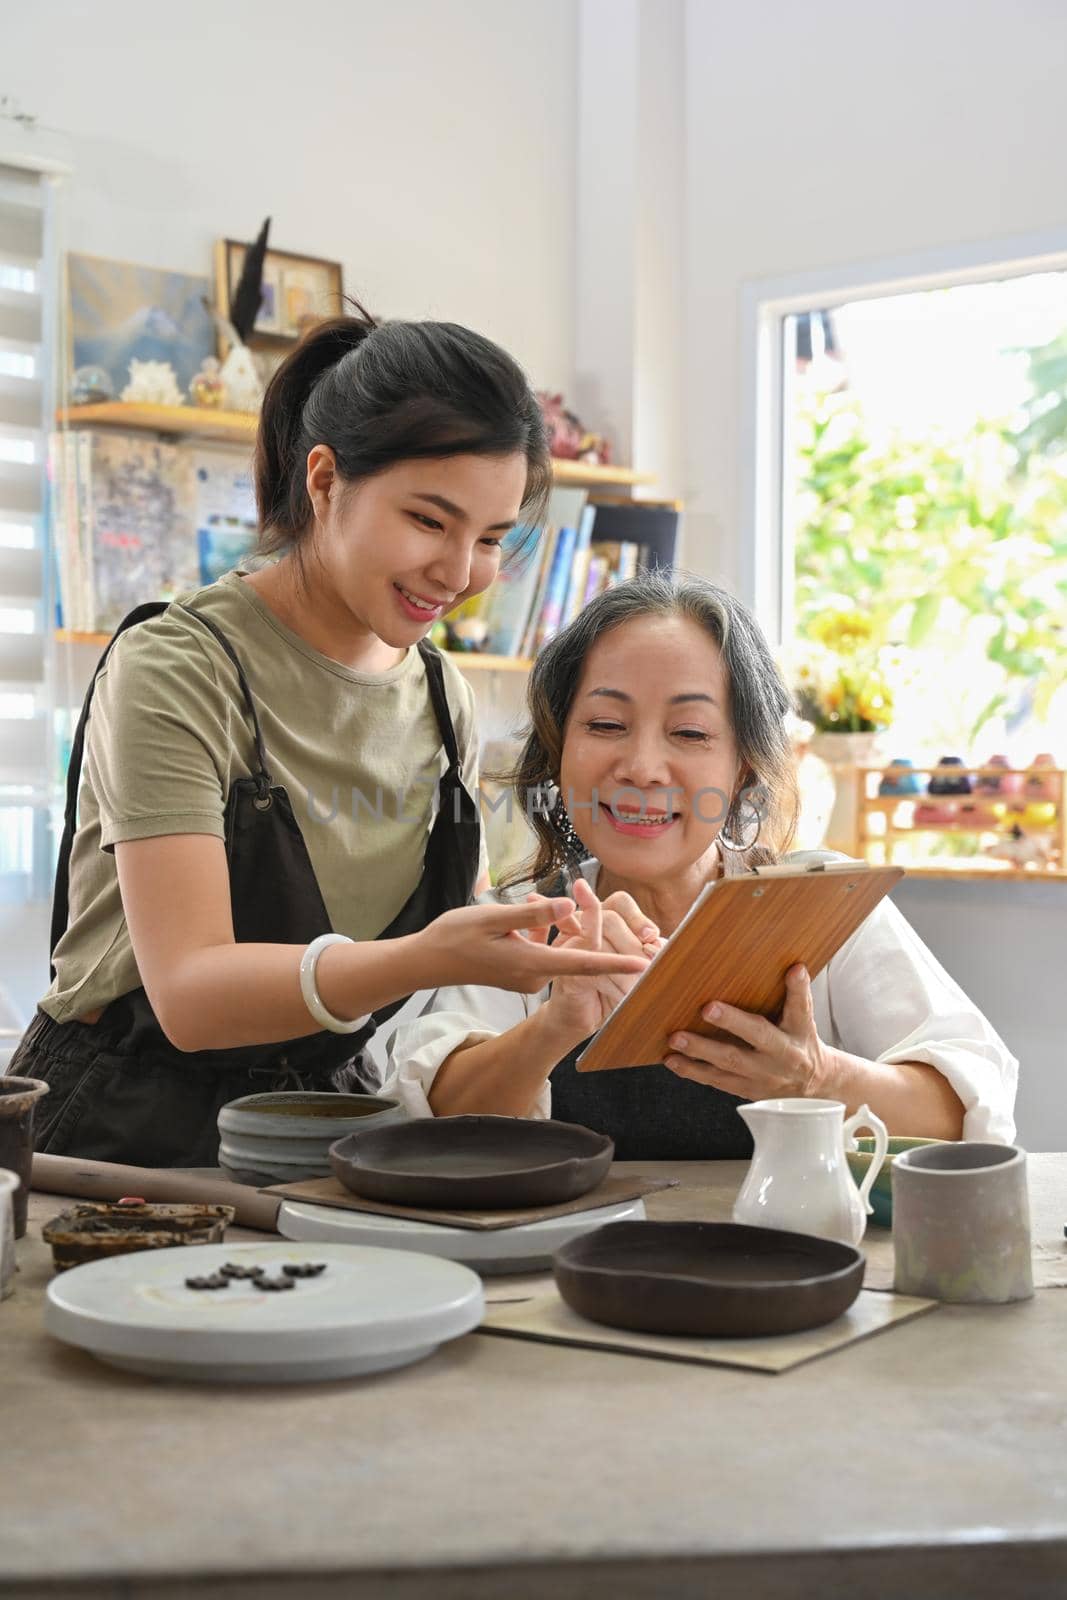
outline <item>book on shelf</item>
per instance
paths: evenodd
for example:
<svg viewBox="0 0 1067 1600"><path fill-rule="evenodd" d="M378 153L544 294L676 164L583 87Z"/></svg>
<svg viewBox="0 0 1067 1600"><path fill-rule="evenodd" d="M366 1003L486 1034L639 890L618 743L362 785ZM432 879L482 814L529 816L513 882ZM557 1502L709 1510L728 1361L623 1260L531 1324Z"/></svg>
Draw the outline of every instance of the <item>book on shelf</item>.
<svg viewBox="0 0 1067 1600"><path fill-rule="evenodd" d="M582 602L582 609L592 601L597 595L610 586L610 566L608 558L591 547L586 579L585 591Z"/></svg>
<svg viewBox="0 0 1067 1600"><path fill-rule="evenodd" d="M517 529L505 541L505 556L494 587L452 612L450 622L478 616L488 627L484 648L489 654L530 659L600 593L634 577L641 568L674 565L679 517L677 507L643 506L640 502L610 503L587 499L586 490L553 490L546 526L532 537L530 528Z"/></svg>
<svg viewBox="0 0 1067 1600"><path fill-rule="evenodd" d="M510 657L519 653L539 576L539 550L536 529L520 524L505 537L500 568L492 587L482 596L481 618L488 628L484 649L490 654Z"/></svg>
<svg viewBox="0 0 1067 1600"><path fill-rule="evenodd" d="M171 599L211 581L242 561L253 545L257 524L247 453L204 445L164 442L144 433L82 429L53 435L50 450L52 481L51 509L59 579L60 625L78 632L112 632L127 611L148 600Z"/></svg>
<svg viewBox="0 0 1067 1600"><path fill-rule="evenodd" d="M595 506L587 504L583 507L578 524L568 586L560 626L567 626L578 614L584 605L591 555L591 536L595 515Z"/></svg>
<svg viewBox="0 0 1067 1600"><path fill-rule="evenodd" d="M191 451L193 502L199 584L206 585L240 566L253 550L257 541L258 521L248 452L196 444Z"/></svg>
<svg viewBox="0 0 1067 1600"><path fill-rule="evenodd" d="M587 526L588 493L585 489L556 486L550 494L547 523L541 539L552 548L546 551L546 562L536 614L529 619L532 625L527 630L529 655L533 655L564 624L573 580L574 563L583 526ZM584 538L588 545L588 530Z"/></svg>
<svg viewBox="0 0 1067 1600"><path fill-rule="evenodd" d="M535 653L554 637L561 625L577 535L577 529L572 525L559 527L555 538L551 568L543 606L538 620L535 638Z"/></svg>
<svg viewBox="0 0 1067 1600"><path fill-rule="evenodd" d="M530 611L526 621L519 653L523 658L531 658L535 651L537 630L544 603L553 560L558 530L549 525L542 532L540 540L538 579Z"/></svg>
<svg viewBox="0 0 1067 1600"><path fill-rule="evenodd" d="M640 547L638 564L642 569L669 568L676 564L680 514L676 506L636 501L625 502L604 500L596 503L596 515L593 528L593 540L598 543L605 542L632 543Z"/></svg>

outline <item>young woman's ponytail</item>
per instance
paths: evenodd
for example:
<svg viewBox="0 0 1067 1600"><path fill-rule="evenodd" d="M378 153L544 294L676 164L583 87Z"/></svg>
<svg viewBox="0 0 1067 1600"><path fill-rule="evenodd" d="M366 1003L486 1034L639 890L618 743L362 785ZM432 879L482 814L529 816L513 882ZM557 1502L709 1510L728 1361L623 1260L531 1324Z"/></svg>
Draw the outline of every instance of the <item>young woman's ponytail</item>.
<svg viewBox="0 0 1067 1600"><path fill-rule="evenodd" d="M431 322L376 322L358 306L359 315L339 317L316 326L272 376L265 395L256 449L255 480L260 526L258 553L264 556L299 548L312 529L312 509L306 487L306 457L317 443L332 448L341 477L356 482L406 460L472 454L492 455L525 454L528 472L521 520L536 526L543 518L551 483L551 462L541 410L520 367L501 347L461 326Z"/></svg>
<svg viewBox="0 0 1067 1600"><path fill-rule="evenodd" d="M264 397L257 436L254 467L254 478L260 529L259 554L272 554L298 542L311 517L311 506L306 487L306 450L302 451L304 411L312 392L326 371L336 366L368 337L377 324L365 313L358 316L340 316L320 323L305 336L272 376Z"/></svg>

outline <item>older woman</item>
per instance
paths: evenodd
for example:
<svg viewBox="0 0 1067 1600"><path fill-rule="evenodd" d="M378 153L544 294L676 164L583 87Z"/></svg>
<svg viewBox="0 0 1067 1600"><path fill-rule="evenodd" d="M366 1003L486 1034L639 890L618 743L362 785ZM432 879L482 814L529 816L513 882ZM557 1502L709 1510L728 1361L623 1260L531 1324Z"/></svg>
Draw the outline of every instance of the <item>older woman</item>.
<svg viewBox="0 0 1067 1600"><path fill-rule="evenodd" d="M786 1003L778 1025L717 1002L714 953L708 955L707 1014L734 1042L675 1035L663 1064L578 1075L574 1061L634 977L560 979L534 997L476 985L438 990L419 1019L401 1026L392 1040L386 1093L398 1095L413 1114L491 1113L572 1120L610 1133L620 1158L729 1158L750 1154L751 1139L735 1108L743 1101L786 1096L834 1098L853 1110L865 1101L895 1134L1011 1141L1017 1063L989 1024L889 902L883 902L813 981L801 967L788 973ZM599 597L539 655L528 690L532 727L512 781L537 834L537 852L523 877L572 892L579 909L558 934L566 943L637 953L673 932L707 882L783 856L796 820L796 791L785 723L789 698L753 616L728 594L697 578L648 574Z"/></svg>

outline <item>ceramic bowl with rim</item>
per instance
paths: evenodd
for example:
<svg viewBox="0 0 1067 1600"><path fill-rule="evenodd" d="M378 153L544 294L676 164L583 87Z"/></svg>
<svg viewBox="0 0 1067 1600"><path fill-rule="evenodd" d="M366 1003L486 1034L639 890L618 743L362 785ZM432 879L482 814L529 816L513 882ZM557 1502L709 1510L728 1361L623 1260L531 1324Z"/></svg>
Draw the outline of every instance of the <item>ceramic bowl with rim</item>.
<svg viewBox="0 0 1067 1600"><path fill-rule="evenodd" d="M936 1139L920 1137L890 1136L885 1161L871 1189L869 1197L873 1210L869 1221L886 1228L892 1227L892 1204L891 1169L894 1158L904 1151L944 1142ZM858 1137L855 1141L859 1149L846 1152L849 1167L858 1186L866 1176L876 1145L872 1137Z"/></svg>
<svg viewBox="0 0 1067 1600"><path fill-rule="evenodd" d="M583 1126L558 1121L486 1115L410 1119L403 1125L365 1127L332 1147L330 1157L336 1178L355 1194L384 1203L443 1210L481 1209L508 1210L560 1204L592 1191L608 1173L615 1153L612 1139Z"/></svg>
<svg viewBox="0 0 1067 1600"><path fill-rule="evenodd" d="M331 1176L330 1152L331 1145L359 1129L407 1120L407 1114L398 1101L372 1095L314 1091L277 1091L242 1097L223 1106L217 1116L220 1138L219 1165L230 1180L247 1185L265 1185Z"/></svg>
<svg viewBox="0 0 1067 1600"><path fill-rule="evenodd" d="M866 1258L858 1248L836 1241L794 1232L729 1223L639 1221L611 1223L562 1245L553 1258L553 1272L561 1298L579 1315L608 1326L656 1334L738 1338L775 1336L825 1325L843 1314L857 1297L863 1282Z"/></svg>

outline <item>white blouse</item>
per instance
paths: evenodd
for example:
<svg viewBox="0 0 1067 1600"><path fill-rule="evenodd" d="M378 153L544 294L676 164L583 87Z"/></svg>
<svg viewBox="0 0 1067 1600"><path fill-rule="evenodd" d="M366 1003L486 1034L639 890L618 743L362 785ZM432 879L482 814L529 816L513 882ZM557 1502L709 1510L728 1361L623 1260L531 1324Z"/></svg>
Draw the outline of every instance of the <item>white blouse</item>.
<svg viewBox="0 0 1067 1600"><path fill-rule="evenodd" d="M886 898L811 983L818 1036L827 1044L876 1063L918 1062L933 1065L945 1076L965 1107L963 1138L969 1141L1014 1142L1014 1108L1019 1064L989 1023L930 952L895 906ZM412 1116L433 1115L427 1098L438 1068L461 1044L499 1036L533 1014L548 997L548 987L533 996L485 986L454 986L431 993L419 1017L399 1025L389 1044L387 1072L380 1094L399 1099ZM545 1081L530 1116L551 1117L551 1084ZM799 852L784 859L799 865L816 860L848 859L829 852ZM583 861L580 873L595 887L600 863Z"/></svg>

